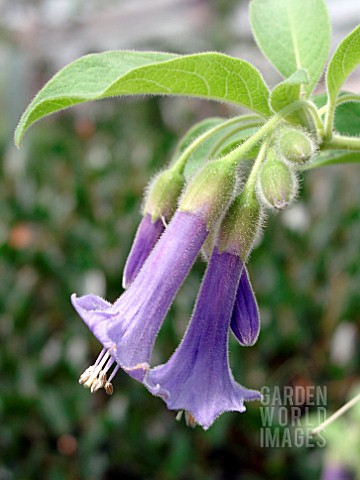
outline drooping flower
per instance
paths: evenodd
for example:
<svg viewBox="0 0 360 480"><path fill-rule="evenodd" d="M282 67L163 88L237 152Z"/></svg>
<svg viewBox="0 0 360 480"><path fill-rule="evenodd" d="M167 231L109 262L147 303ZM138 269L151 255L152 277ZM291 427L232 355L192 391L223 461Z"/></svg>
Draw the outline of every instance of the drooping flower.
<svg viewBox="0 0 360 480"><path fill-rule="evenodd" d="M259 335L260 329L260 317L255 295L252 288L246 267L244 266L241 276L236 296L231 319L231 329L240 344L244 346L251 346L255 344Z"/></svg>
<svg viewBox="0 0 360 480"><path fill-rule="evenodd" d="M79 298L73 295L72 300L73 305L79 314L98 339L109 352L111 358L133 377L141 381L149 367L149 363L154 342L161 325L177 291L188 273L208 233L202 219L192 213L179 211L175 215L170 224L150 254L138 275L130 286L115 303L111 304L93 295L86 295ZM94 383L104 372L100 370Z"/></svg>
<svg viewBox="0 0 360 480"><path fill-rule="evenodd" d="M256 198L255 191L252 184L249 188L245 188L239 197L234 201L221 224L208 266L199 292L191 321L178 348L166 363L150 370L144 381L150 392L162 398L171 410L186 411L188 420L193 424L198 423L206 430L219 415L227 411L245 412L244 401L261 399L261 395L258 391L246 389L235 381L229 368L228 351L228 338L235 300L244 266L261 224L261 208ZM235 326L240 338L248 336L248 325L244 324L246 331L239 331L243 326L235 318Z"/></svg>
<svg viewBox="0 0 360 480"><path fill-rule="evenodd" d="M246 266L244 265L240 279L232 314L231 323L231 329L238 341L243 346L251 346L256 343L260 330L260 316L255 295L251 285ZM210 259L214 246L218 229L214 229L207 238L202 248L202 254L206 261Z"/></svg>
<svg viewBox="0 0 360 480"><path fill-rule="evenodd" d="M215 248L209 263L198 297L192 319L181 343L170 359L164 364L150 370L145 380L145 384L152 393L162 398L171 410L185 410L190 420L199 424L205 429L209 428L216 418L225 411L245 411L244 401L260 399L261 395L258 391L246 389L235 381L229 368L228 349L228 338L230 322L235 296L243 266L240 256L225 252L221 253Z"/></svg>
<svg viewBox="0 0 360 480"><path fill-rule="evenodd" d="M106 373L114 363L118 365L137 380L142 381L148 369L155 339L173 299L193 264L209 231L231 199L236 181L235 166L215 161L207 165L197 176L184 193L178 210L128 289L112 304L94 295L86 295L80 298L72 295L72 303L79 314L105 348L106 358L103 352L97 362L81 376L80 382L94 391L103 386L108 392L112 389L106 377ZM205 177L208 188L204 189ZM216 194L221 191L221 196Z"/></svg>

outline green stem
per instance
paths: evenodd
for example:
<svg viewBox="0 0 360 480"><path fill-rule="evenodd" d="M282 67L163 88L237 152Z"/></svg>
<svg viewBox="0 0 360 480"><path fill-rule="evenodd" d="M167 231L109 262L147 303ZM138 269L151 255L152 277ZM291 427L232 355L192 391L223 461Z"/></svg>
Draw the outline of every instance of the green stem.
<svg viewBox="0 0 360 480"><path fill-rule="evenodd" d="M245 123L249 121L258 120L257 124L262 122L259 116L253 115L246 115L232 118L208 130L194 140L183 152L175 163L171 168L178 171L181 175L183 172L185 167L188 160L193 153L201 144L207 140L213 135L225 128L238 123Z"/></svg>
<svg viewBox="0 0 360 480"><path fill-rule="evenodd" d="M247 140L228 154L223 157L223 161L226 162L232 163L235 165L242 159L247 152L266 136L272 133L272 132L279 122L281 122L288 115L293 112L302 108L307 107L311 109L311 102L304 100L300 100L300 101L292 103L281 110L272 117L255 133Z"/></svg>
<svg viewBox="0 0 360 480"><path fill-rule="evenodd" d="M212 158L215 157L220 148L225 144L225 142L235 134L248 129L252 129L254 127L259 126L259 122L252 122L254 123L249 123L245 125L241 125L241 126L231 131L227 135L217 142L210 152L208 157ZM248 138L251 134L251 133L247 136Z"/></svg>
<svg viewBox="0 0 360 480"><path fill-rule="evenodd" d="M323 145L324 149L328 149L332 150L335 149L356 150L360 150L360 138L356 137L342 136L338 135L334 135L330 140L326 141L325 141Z"/></svg>
<svg viewBox="0 0 360 480"><path fill-rule="evenodd" d="M269 142L269 140L268 139L263 142L258 154L253 165L249 176L246 183L245 188L249 189L253 189L255 186L260 168L266 156L267 151Z"/></svg>
<svg viewBox="0 0 360 480"><path fill-rule="evenodd" d="M329 95L328 100L326 107L325 125L324 130L324 140L325 142L331 139L332 138L332 134L334 119L335 111L336 107L336 103L331 100Z"/></svg>
<svg viewBox="0 0 360 480"><path fill-rule="evenodd" d="M319 142L323 138L324 132L324 126L322 121L318 110L316 106L313 102L309 101L307 101L308 110L310 113L315 124L317 135Z"/></svg>

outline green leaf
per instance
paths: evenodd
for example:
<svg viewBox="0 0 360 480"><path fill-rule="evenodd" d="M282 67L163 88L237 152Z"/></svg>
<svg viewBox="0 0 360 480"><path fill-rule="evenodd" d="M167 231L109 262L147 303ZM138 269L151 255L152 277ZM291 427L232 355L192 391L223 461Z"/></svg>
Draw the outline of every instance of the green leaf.
<svg viewBox="0 0 360 480"><path fill-rule="evenodd" d="M173 161L177 161L176 160L194 140L212 128L217 126L224 122L224 118L218 117L209 117L197 123L189 129L179 141L176 147L176 150L173 156Z"/></svg>
<svg viewBox="0 0 360 480"><path fill-rule="evenodd" d="M330 23L327 8L324 0L252 0L250 7L250 19L254 36L259 46L265 55L279 72L287 78L300 69L306 69L310 78L309 84L304 88L308 96L320 77L328 55L330 43Z"/></svg>
<svg viewBox="0 0 360 480"><path fill-rule="evenodd" d="M275 112L279 111L283 108L290 104L299 100L300 96L301 85L305 84L309 84L309 77L305 69L298 70L287 79L275 86L270 95L270 104L272 108Z"/></svg>
<svg viewBox="0 0 360 480"><path fill-rule="evenodd" d="M19 145L26 129L37 120L51 113L79 103L121 95L157 94L188 96L232 103L246 107L266 117L271 114L268 104L269 91L257 69L245 61L217 53L205 53L183 56L162 53L146 52L113 51L85 56L70 64L55 75L40 91L25 111L15 132L15 144Z"/></svg>
<svg viewBox="0 0 360 480"><path fill-rule="evenodd" d="M270 95L270 103L271 107L276 113L288 105L299 100L301 95L301 86L304 85L309 84L309 77L305 69L298 70L287 79L275 86ZM287 117L287 120L304 125L308 119L303 111L297 111Z"/></svg>
<svg viewBox="0 0 360 480"><path fill-rule="evenodd" d="M347 150L332 150L330 151L323 151L310 163L304 166L302 170L311 170L320 167L334 165L338 164L353 163L360 163L360 152L350 152Z"/></svg>
<svg viewBox="0 0 360 480"><path fill-rule="evenodd" d="M328 68L326 76L326 82L329 99L331 104L334 104L341 87L346 79L360 63L360 26L358 26L341 42L331 59Z"/></svg>
<svg viewBox="0 0 360 480"><path fill-rule="evenodd" d="M360 102L350 102L348 103L344 103L340 105L336 108L334 125L337 132L343 135L358 136L360 133Z"/></svg>
<svg viewBox="0 0 360 480"><path fill-rule="evenodd" d="M342 103L337 106L335 111L335 115L334 126L336 131L340 134L345 135L356 136L360 135L360 95L359 97L359 101L357 102L353 100L346 103ZM314 97L313 100L319 109L327 103L327 95L324 93ZM349 94L346 92L340 92L338 100L342 97ZM357 97L352 96L353 99Z"/></svg>

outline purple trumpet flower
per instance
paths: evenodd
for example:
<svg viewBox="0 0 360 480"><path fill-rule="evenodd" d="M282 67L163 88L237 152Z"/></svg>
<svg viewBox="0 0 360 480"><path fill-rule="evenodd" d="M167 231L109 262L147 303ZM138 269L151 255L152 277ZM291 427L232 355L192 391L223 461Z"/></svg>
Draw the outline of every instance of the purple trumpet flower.
<svg viewBox="0 0 360 480"><path fill-rule="evenodd" d="M260 329L260 317L255 295L252 288L246 267L244 265L242 272L236 296L231 319L231 329L237 339L242 346L251 346L255 344L259 335Z"/></svg>
<svg viewBox="0 0 360 480"><path fill-rule="evenodd" d="M94 295L86 295L78 298L74 293L71 298L74 307L87 325L104 347L95 365L88 368L80 378L80 382L94 391L103 387L108 393L112 393L112 386L106 376L107 372L115 362L137 380L142 381L149 368L150 357L157 334L174 297L189 271L208 233L204 220L193 212L177 211L168 227L151 252L140 271L128 289L112 304Z"/></svg>
<svg viewBox="0 0 360 480"><path fill-rule="evenodd" d="M155 395L160 396L171 410L185 410L192 426L197 422L205 429L209 428L218 416L227 411L245 412L244 401L261 399L261 395L258 391L246 389L235 381L229 368L228 349L228 335L231 317L237 289L243 267L243 262L239 256L226 252L220 253L217 248L214 248L198 297L192 318L184 337L176 351L166 363L149 370L144 382L149 391Z"/></svg>
<svg viewBox="0 0 360 480"><path fill-rule="evenodd" d="M127 289L136 277L142 266L165 229L164 221L160 218L153 222L152 219L151 214L147 213L142 219L138 227L132 247L126 262L123 274L123 288Z"/></svg>

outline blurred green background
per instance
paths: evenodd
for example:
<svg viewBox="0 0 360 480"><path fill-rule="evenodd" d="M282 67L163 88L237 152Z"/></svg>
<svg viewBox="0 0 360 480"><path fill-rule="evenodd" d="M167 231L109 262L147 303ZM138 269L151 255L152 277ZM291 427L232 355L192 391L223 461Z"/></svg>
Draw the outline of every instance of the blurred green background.
<svg viewBox="0 0 360 480"><path fill-rule="evenodd" d="M204 50L219 50L251 60L262 70L270 86L280 78L258 54L251 38L247 14L248 2L187 0L135 1L39 1L0 2L0 117L1 194L0 199L0 480L25 479L210 479L318 479L325 465L340 462L360 478L358 454L360 450L359 414L351 420L343 419L330 431L326 448L262 448L260 442L261 417L258 403L250 404L245 414L228 413L219 418L210 431L190 430L159 400L121 372L114 381L115 394L109 398L102 390L94 396L77 384L79 375L96 357L101 348L69 304L70 293L98 293L113 301L121 292L122 270L138 223L143 191L150 177L170 159L177 140L192 124L210 115L230 116L237 110L217 104L185 99L149 98L103 101L70 110L40 122L29 133L20 152L12 144L12 134L20 114L35 93L57 69L84 53L114 48L154 49L186 53ZM231 339L230 358L235 379L248 387L327 386L329 412L335 410L347 400L359 382L360 228L359 166L329 167L304 175L299 201L285 213L269 216L262 240L252 255L249 268L262 316L262 330L257 345L244 350ZM177 345L186 326L205 265L200 259L177 297L157 342L153 364L166 360ZM360 20L359 7L352 1L329 2L336 42ZM350 88L358 91L359 77L352 77Z"/></svg>

